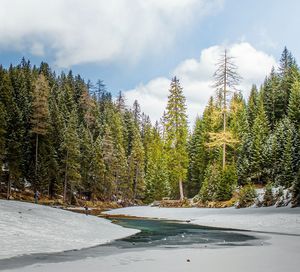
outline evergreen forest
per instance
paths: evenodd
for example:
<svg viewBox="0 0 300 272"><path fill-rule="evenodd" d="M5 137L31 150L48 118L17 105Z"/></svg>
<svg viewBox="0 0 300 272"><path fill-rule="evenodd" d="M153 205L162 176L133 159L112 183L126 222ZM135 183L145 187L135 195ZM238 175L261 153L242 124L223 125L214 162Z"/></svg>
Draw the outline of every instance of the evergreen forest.
<svg viewBox="0 0 300 272"><path fill-rule="evenodd" d="M79 75L74 75L71 71L57 75L46 63L41 63L39 67L30 65L30 61L23 59L20 64L6 68L0 66L0 158L1 162L0 191L9 198L12 191L30 189L53 198L60 196L64 202L69 202L74 195L92 200L109 201L120 200L125 203L150 203L155 200L192 198L196 196L204 203L208 201L225 201L231 199L237 188L244 188L250 191L253 186L280 186L291 190L294 205L300 205L300 73L299 68L292 54L285 48L282 53L278 67L272 69L261 86L252 86L251 90L238 90L238 82L242 80L238 75L238 69L224 53L215 75L215 95L210 98L203 113L195 120L195 124L188 124L187 108L184 91L178 78L174 77L170 83L168 102L161 120L151 120L141 109L138 101L129 107L125 102L125 98L121 92L114 98L101 79L94 83L85 80ZM249 97L243 97L242 91L250 91Z"/></svg>

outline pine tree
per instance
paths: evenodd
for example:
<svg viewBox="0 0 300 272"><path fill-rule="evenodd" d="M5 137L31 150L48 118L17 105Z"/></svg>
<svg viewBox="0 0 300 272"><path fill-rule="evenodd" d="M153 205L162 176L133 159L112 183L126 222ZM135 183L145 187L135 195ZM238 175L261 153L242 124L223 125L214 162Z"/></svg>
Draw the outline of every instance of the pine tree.
<svg viewBox="0 0 300 272"><path fill-rule="evenodd" d="M62 179L63 181L62 173L64 172L63 165L64 156L64 152L61 148L61 144L64 138L65 125L65 121L63 113L57 103L56 99L56 93L52 92L51 91L49 99L49 113L50 111L49 124L47 138L51 147L51 153L52 155L50 160L52 165L51 170L50 178L49 193L52 196L59 193L63 192L63 184Z"/></svg>
<svg viewBox="0 0 300 272"><path fill-rule="evenodd" d="M140 128L141 124L141 111L140 106L137 100L135 100L133 104L133 111L132 109L135 124Z"/></svg>
<svg viewBox="0 0 300 272"><path fill-rule="evenodd" d="M21 111L16 102L16 99L12 84L11 83L11 79L8 73L0 69L0 95L1 101L4 107L6 112L6 116L5 139L5 143L6 147L4 160L6 161L8 166L9 174L7 185L7 198L10 198L12 184L16 187L19 185L22 174L22 162L23 158L22 153L22 145L24 141L24 125ZM1 132L4 132L3 127ZM2 122L2 127L4 124Z"/></svg>
<svg viewBox="0 0 300 272"><path fill-rule="evenodd" d="M232 146L234 148L228 148L227 155L227 160L232 164L236 164L237 159L240 145L245 133L247 132L249 128L247 120L246 106L241 93L234 93L234 94L230 102L230 106L228 114L228 132L229 130L232 134L233 138L234 139L236 140L236 144Z"/></svg>
<svg viewBox="0 0 300 272"><path fill-rule="evenodd" d="M133 135L132 148L131 153L129 157L129 164L128 162L129 170L129 178L130 182L132 185L132 196L133 200L139 199L143 198L144 186L145 188L144 179L144 150L143 145L141 139L140 133L137 127L134 128Z"/></svg>
<svg viewBox="0 0 300 272"><path fill-rule="evenodd" d="M92 131L96 130L99 126L97 122L97 114L95 114L97 111L97 105L95 100L91 98L86 88L84 86L84 89L79 100L79 107L80 111L79 112L81 120L82 121L84 122L87 128Z"/></svg>
<svg viewBox="0 0 300 272"><path fill-rule="evenodd" d="M94 195L100 196L104 197L106 194L110 194L110 187L105 184L104 181L105 171L105 167L103 155L103 149L102 151L103 146L100 137L97 137L97 138L93 145L93 156L91 160L91 164L90 171L89 173L90 177L89 187L92 194L92 200Z"/></svg>
<svg viewBox="0 0 300 272"><path fill-rule="evenodd" d="M296 175L295 179L293 183L292 190L292 207L295 207L300 206L300 168L298 172Z"/></svg>
<svg viewBox="0 0 300 272"><path fill-rule="evenodd" d="M148 162L148 158L149 158L148 154L152 140L152 125L149 116L142 114L141 129L141 137L142 139L145 156L145 164L144 162L145 168L145 173L147 172ZM156 122L155 126L159 134L159 124L156 120Z"/></svg>
<svg viewBox="0 0 300 272"><path fill-rule="evenodd" d="M214 163L208 166L206 170L204 181L199 193L199 196L202 202L213 201L217 200L216 199L216 195L218 190L218 184L220 184L221 180L221 171L219 165L218 165Z"/></svg>
<svg viewBox="0 0 300 272"><path fill-rule="evenodd" d="M279 185L285 186L287 188L291 186L294 180L296 172L297 172L299 157L297 150L298 140L297 134L293 125L288 118L284 118L278 124L276 128L274 133L276 138L276 143L273 154L274 159L273 166L275 173L275 182Z"/></svg>
<svg viewBox="0 0 300 272"><path fill-rule="evenodd" d="M252 129L252 136L251 159L251 167L253 175L253 177L257 178L257 181L260 182L264 172L265 168L264 162L265 160L263 150L264 150L264 146L268 137L269 133L269 126L267 117L264 108L263 102L261 96L258 103L258 110Z"/></svg>
<svg viewBox="0 0 300 272"><path fill-rule="evenodd" d="M251 91L248 99L247 110L247 118L250 129L253 126L254 120L256 116L257 112L258 94L258 93L256 85L252 85Z"/></svg>
<svg viewBox="0 0 300 272"><path fill-rule="evenodd" d="M294 135L293 129L291 126L290 129L287 133L286 141L284 147L284 152L282 155L282 166L281 183L283 183L286 187L290 187L292 184L295 178L295 170L293 162L294 152L293 138L295 134Z"/></svg>
<svg viewBox="0 0 300 272"><path fill-rule="evenodd" d="M76 112L74 109L71 113L65 129L63 141L61 145L61 148L64 154L64 160L63 158L64 166L64 202L68 201L67 200L67 191L69 187L71 194L73 194L75 187L80 185L81 176L80 173L80 147L79 138L77 132L77 119Z"/></svg>
<svg viewBox="0 0 300 272"><path fill-rule="evenodd" d="M159 132L158 123L152 130L151 137L151 141L149 141L148 151L147 156L147 163L145 179L146 189L146 194L145 198L146 202L151 202L154 200L160 200L164 197L168 197L170 189L168 182L168 172L167 157L166 153L164 149L164 144Z"/></svg>
<svg viewBox="0 0 300 272"><path fill-rule="evenodd" d="M178 79L175 77L171 80L170 93L168 97L168 101L166 115L165 120L166 140L166 150L168 154L168 161L169 175L172 192L172 196L178 195L178 188L179 190L180 199L183 200L184 196L183 187L183 183L186 179L187 169L188 164L187 141L188 132L185 99L183 92ZM178 184L179 188L175 185Z"/></svg>
<svg viewBox="0 0 300 272"><path fill-rule="evenodd" d="M203 182L204 178L205 171L207 164L208 160L205 143L205 134L203 121L199 117L196 119L194 131L189 141L189 145L188 149L189 153L188 179L187 186L187 193L189 197L194 197L199 191Z"/></svg>
<svg viewBox="0 0 300 272"><path fill-rule="evenodd" d="M125 199L129 198L132 194L130 184L128 184L128 176L127 178L128 167L126 153L124 145L125 141L124 132L124 124L122 118L122 114L119 110L115 110L112 115L112 117L110 121L111 125L110 127L111 129L113 139L115 156L116 156L116 160L114 168L115 170L115 178L114 182L117 191L120 196ZM125 113L125 107L123 111Z"/></svg>
<svg viewBox="0 0 300 272"><path fill-rule="evenodd" d="M281 91L280 86L280 79L278 75L276 73L274 67L273 67L269 78L267 78L264 84L262 92L264 104L265 111L267 115L269 121L270 127L273 130L276 125L277 122L281 120L283 117L285 113L286 108L285 107L285 99L284 95L286 95Z"/></svg>
<svg viewBox="0 0 300 272"><path fill-rule="evenodd" d="M37 80L36 79L33 95L32 110L32 114L31 121L32 127L31 131L36 135L35 144L35 178L38 179L38 156L39 136L45 136L48 130L49 116L49 112L48 101L50 89L47 81L44 75L40 74Z"/></svg>
<svg viewBox="0 0 300 272"><path fill-rule="evenodd" d="M291 92L288 109L288 115L289 119L293 122L294 125L298 130L300 134L299 128L300 130L300 108L299 104L300 98L300 81L298 80L296 80L292 86Z"/></svg>
<svg viewBox="0 0 300 272"><path fill-rule="evenodd" d="M240 185L244 185L248 183L251 179L252 173L252 167L253 163L251 158L252 156L252 150L253 142L252 136L249 130L250 129L247 129L244 134L241 140L241 143L238 150L237 169L238 177L238 181Z"/></svg>
<svg viewBox="0 0 300 272"><path fill-rule="evenodd" d="M284 114L286 114L287 109L289 101L290 94L293 83L295 79L295 75L298 74L298 68L295 60L291 53L291 51L290 53L286 47L285 47L282 53L279 64L279 75L281 80L280 81L280 89L284 111Z"/></svg>
<svg viewBox="0 0 300 272"><path fill-rule="evenodd" d="M238 180L239 184L244 185L248 183L248 179L250 178L251 174L251 167L250 162L252 142L252 136L250 132L250 126L248 120L249 115L248 114L248 108L244 107L241 111L239 115L239 117L237 121L237 133L239 141L240 141L237 150L237 160L236 158L237 168Z"/></svg>
<svg viewBox="0 0 300 272"><path fill-rule="evenodd" d="M102 142L103 161L104 163L104 180L103 182L106 194L106 198L110 199L113 194L116 193L116 185L117 187L116 180L116 176L118 172L117 168L119 167L117 163L118 163L118 160L114 145L112 134L110 127L106 124L105 131ZM120 195L121 192L117 192Z"/></svg>
<svg viewBox="0 0 300 272"><path fill-rule="evenodd" d="M133 112L129 110L125 110L123 117L122 132L123 130L124 145L123 143L126 152L126 156L129 157L130 156L133 144L134 132L136 125L134 119Z"/></svg>
<svg viewBox="0 0 300 272"><path fill-rule="evenodd" d="M6 111L4 106L3 103L0 102L0 164L2 168L3 161L5 156L6 142L6 126L7 120L6 122L7 116Z"/></svg>
<svg viewBox="0 0 300 272"><path fill-rule="evenodd" d="M120 91L117 97L116 104L117 110L121 113L123 113L125 111L126 107L125 102L125 98L122 92Z"/></svg>
<svg viewBox="0 0 300 272"><path fill-rule="evenodd" d="M94 162L95 156L94 151L95 153L95 148L92 135L89 129L81 125L79 131L80 136L81 134L80 145L80 156L81 154L80 163L81 168L80 166L81 179L83 187L84 187L91 197L93 197L94 196L92 188L93 188L93 183L94 183L92 171L92 165Z"/></svg>

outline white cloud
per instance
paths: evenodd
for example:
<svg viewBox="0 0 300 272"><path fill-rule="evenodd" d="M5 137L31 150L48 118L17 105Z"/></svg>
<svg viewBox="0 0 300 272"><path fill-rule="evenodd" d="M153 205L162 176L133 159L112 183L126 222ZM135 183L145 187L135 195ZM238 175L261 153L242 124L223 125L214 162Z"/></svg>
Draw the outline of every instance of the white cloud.
<svg viewBox="0 0 300 272"><path fill-rule="evenodd" d="M32 42L32 45L30 49L30 53L33 55L38 56L44 56L45 52L44 54L44 48L43 44L42 44L38 42L34 42L33 44Z"/></svg>
<svg viewBox="0 0 300 272"><path fill-rule="evenodd" d="M179 35L181 30L183 30L194 21L222 7L223 0L138 0L53 0L0 0L0 49L26 50L38 55L45 54L44 47L49 52L54 53L57 65L63 67L89 62L96 62L115 61L121 59L136 61L143 53L152 54L167 48Z"/></svg>
<svg viewBox="0 0 300 272"><path fill-rule="evenodd" d="M212 87L212 76L216 68L216 63L220 57L224 50L224 46L212 46L201 51L200 59L188 59L179 64L170 74L172 76L176 75L180 80L182 86L187 100L187 104L189 119L192 125L196 116L202 114L210 96L214 95L215 91ZM238 73L242 76L242 80L239 89L241 89L245 97L248 95L252 84L260 85L271 70L272 66L276 66L276 62L274 58L264 52L256 50L253 46L246 42L232 44L227 46L230 55L234 57L234 61L238 67ZM144 112L150 115L152 121L159 120L166 106L167 99L170 82L170 78L162 77L151 80L149 83L139 85L135 89L126 91L125 94L128 104L132 104L135 99L138 99Z"/></svg>

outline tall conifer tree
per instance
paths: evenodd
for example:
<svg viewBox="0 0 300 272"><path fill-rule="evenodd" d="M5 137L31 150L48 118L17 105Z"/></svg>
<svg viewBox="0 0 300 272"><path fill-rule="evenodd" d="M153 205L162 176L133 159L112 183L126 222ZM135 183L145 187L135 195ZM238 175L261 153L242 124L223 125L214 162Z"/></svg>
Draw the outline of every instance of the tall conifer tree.
<svg viewBox="0 0 300 272"><path fill-rule="evenodd" d="M71 194L73 194L75 187L78 186L81 179L80 170L80 145L79 138L77 132L77 119L76 112L74 109L71 113L65 129L63 141L61 145L61 148L64 154L64 160L63 158L64 166L64 171L63 169L64 177L64 202L68 201L67 200L67 192L69 188Z"/></svg>
<svg viewBox="0 0 300 272"><path fill-rule="evenodd" d="M187 126L186 103L182 88L179 83L179 81L175 76L171 82L169 93L165 119L166 140L166 150L168 154L168 162L170 183L172 187L172 195L175 196L178 194L178 188L179 190L179 196L182 201L184 197L183 187L183 183L186 179L187 169L188 163L187 142L188 130Z"/></svg>
<svg viewBox="0 0 300 272"><path fill-rule="evenodd" d="M212 134L211 145L214 146L222 144L223 148L223 156L222 163L223 169L225 169L226 163L226 145L231 144L237 142L233 138L230 132L227 131L228 100L230 92L235 90L241 79L237 72L237 67L232 60L232 57L228 56L227 50L226 49L217 64L217 69L214 75L215 81L214 86L217 90L218 97L221 97L220 103L222 112L223 120L223 132L218 134Z"/></svg>
<svg viewBox="0 0 300 272"><path fill-rule="evenodd" d="M263 150L267 140L269 133L269 125L267 117L264 108L262 97L260 97L258 104L258 110L257 115L254 121L252 129L252 136L251 159L251 163L252 173L259 183L264 173L264 169L265 165L264 166L265 159Z"/></svg>

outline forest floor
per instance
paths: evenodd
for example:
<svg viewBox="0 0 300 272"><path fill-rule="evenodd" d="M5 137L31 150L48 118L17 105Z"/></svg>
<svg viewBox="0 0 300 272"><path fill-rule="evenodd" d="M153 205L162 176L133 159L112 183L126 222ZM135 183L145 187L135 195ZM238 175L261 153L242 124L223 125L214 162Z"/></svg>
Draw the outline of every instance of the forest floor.
<svg viewBox="0 0 300 272"><path fill-rule="evenodd" d="M61 208L66 210L75 212L80 213L86 213L85 207L88 207L88 213L91 215L100 215L104 211L123 207L123 205L117 203L112 201L89 201L82 199L77 199L77 203L63 203L63 199L62 196L58 196L55 198L51 198L45 195L41 195L38 200L38 204L54 207ZM34 197L34 191L27 189L23 191L18 191L16 190L12 192L10 199L11 200L33 203L35 202ZM0 193L0 199L7 200L6 193Z"/></svg>

